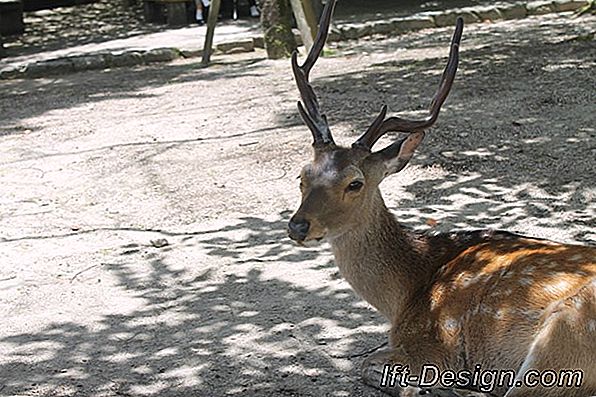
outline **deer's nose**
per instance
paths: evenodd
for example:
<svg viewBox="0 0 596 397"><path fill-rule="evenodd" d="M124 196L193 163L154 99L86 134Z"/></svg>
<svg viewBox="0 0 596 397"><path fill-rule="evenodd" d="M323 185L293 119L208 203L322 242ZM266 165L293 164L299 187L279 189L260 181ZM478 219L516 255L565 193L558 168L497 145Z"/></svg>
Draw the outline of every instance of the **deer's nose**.
<svg viewBox="0 0 596 397"><path fill-rule="evenodd" d="M289 235L292 239L301 241L305 239L307 235L309 230L310 224L309 222L303 219L296 219L292 218L290 221L288 226L289 230Z"/></svg>

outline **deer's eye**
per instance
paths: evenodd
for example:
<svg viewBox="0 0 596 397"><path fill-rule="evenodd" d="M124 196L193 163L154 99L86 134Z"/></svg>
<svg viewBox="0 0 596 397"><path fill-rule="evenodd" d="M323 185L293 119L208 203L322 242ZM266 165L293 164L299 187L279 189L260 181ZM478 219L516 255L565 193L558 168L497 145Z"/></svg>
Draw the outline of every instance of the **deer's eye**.
<svg viewBox="0 0 596 397"><path fill-rule="evenodd" d="M348 185L347 190L352 192L359 191L363 186L363 182L359 181L353 181Z"/></svg>

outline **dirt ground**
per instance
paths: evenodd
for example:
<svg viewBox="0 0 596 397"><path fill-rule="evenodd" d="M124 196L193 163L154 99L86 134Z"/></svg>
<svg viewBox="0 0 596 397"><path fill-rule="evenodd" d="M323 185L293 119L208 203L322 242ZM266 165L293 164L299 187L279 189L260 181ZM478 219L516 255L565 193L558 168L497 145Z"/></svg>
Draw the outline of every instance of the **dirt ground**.
<svg viewBox="0 0 596 397"><path fill-rule="evenodd" d="M299 119L294 105L298 97L287 61L268 61L262 52L219 57L214 66L202 70L195 59L147 67L90 72L49 79L0 81L0 374L0 395L38 396L380 396L359 382L358 369L364 355L385 341L387 323L354 294L338 274L327 247L297 249L286 236L285 225L299 201L297 174L310 155L311 136ZM596 46L588 34L596 29L596 16L572 19L562 14L465 27L459 75L438 123L407 170L383 183L384 198L405 225L422 230L434 219L439 229L499 227L561 241L593 244L596 240L596 112ZM400 114L425 109L438 81L446 56L451 29L434 29L392 38L380 37L334 45L331 56L320 60L312 76L337 140L348 145L371 121L384 103Z"/></svg>

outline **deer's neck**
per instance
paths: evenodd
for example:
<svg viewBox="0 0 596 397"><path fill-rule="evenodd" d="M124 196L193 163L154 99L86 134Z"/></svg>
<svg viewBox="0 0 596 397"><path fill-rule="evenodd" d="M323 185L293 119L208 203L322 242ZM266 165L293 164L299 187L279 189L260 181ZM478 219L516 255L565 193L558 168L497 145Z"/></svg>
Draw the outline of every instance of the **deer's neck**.
<svg viewBox="0 0 596 397"><path fill-rule="evenodd" d="M430 282L437 267L426 253L426 242L419 236L403 228L386 207L379 191L374 196L369 211L360 214L359 226L331 240L332 247L336 262L342 275L350 284L354 290L390 320L399 315L421 289Z"/></svg>

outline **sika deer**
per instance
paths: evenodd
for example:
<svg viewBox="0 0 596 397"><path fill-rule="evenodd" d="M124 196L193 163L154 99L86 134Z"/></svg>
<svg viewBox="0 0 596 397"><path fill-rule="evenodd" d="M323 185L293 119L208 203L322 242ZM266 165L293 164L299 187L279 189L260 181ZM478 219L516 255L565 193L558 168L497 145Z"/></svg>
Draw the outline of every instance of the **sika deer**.
<svg viewBox="0 0 596 397"><path fill-rule="evenodd" d="M596 396L596 247L561 244L499 231L466 231L431 235L414 233L401 226L386 207L378 185L386 177L403 169L424 137L426 129L434 124L452 85L458 64L458 51L463 28L462 19L457 20L448 62L428 116L421 120L408 120L398 117L386 118L386 107L362 136L349 148L336 145L309 80L309 74L324 46L335 2L327 1L316 41L303 65L299 67L296 52L292 58L292 68L302 100L297 108L314 138L314 160L303 168L301 175L302 203L289 224L289 236L301 245L326 238L330 243L340 272L358 294L383 314L391 323L389 350L374 354L365 360L362 373L365 382L394 395L402 395L416 389L381 384L381 373L395 369L384 364L408 366L411 374L419 374L425 364L432 364L442 371L510 370L516 372L515 383L494 388L492 395L509 397L532 396ZM576 387L531 387L529 375L535 371L583 370L581 385ZM379 151L372 151L373 144L388 131L408 133L405 137ZM433 389L436 395L458 396L455 391ZM470 382L456 386L467 389L483 385ZM405 381L421 387L420 381L409 377Z"/></svg>

